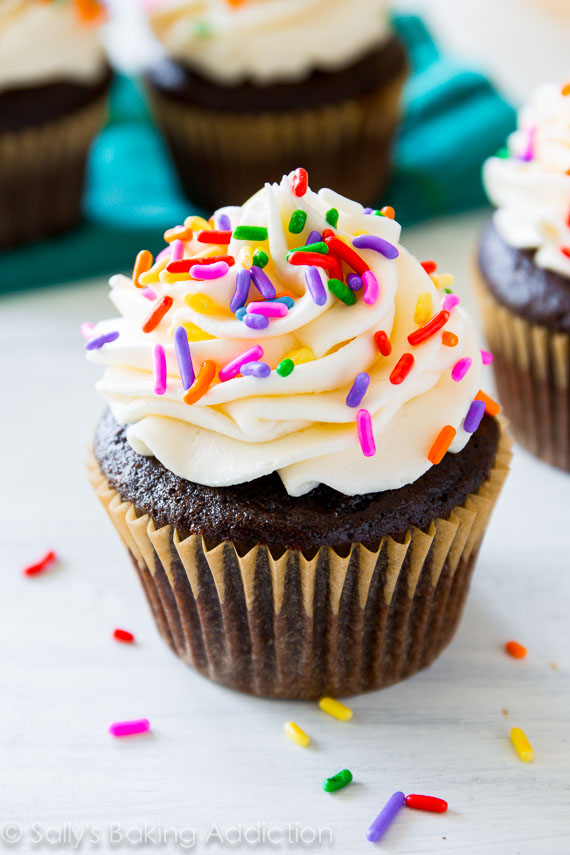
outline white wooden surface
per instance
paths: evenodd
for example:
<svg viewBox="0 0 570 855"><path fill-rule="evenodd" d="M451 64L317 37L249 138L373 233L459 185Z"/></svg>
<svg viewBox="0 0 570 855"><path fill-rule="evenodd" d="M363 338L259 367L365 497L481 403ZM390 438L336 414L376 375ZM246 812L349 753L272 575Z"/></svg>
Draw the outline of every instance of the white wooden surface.
<svg viewBox="0 0 570 855"><path fill-rule="evenodd" d="M4 836L23 834L16 851L74 851L69 829L86 834L80 851L225 852L236 847L205 844L213 822L225 832L234 824L324 829L322 846L242 844L238 851L332 851L350 854L374 851L365 838L366 828L394 789L434 794L449 799L450 812L439 816L403 810L381 844L382 851L412 855L442 853L457 855L566 855L570 849L570 656L568 650L570 476L554 471L517 449L513 469L484 544L463 623L453 643L432 668L401 685L353 700L354 721L344 725L323 715L314 704L262 701L229 692L192 673L171 654L156 632L133 569L87 483L83 468L85 449L102 405L92 389L98 371L84 362L79 322L109 316L106 283L96 282L4 299L0 304L0 345L2 356L2 574L0 578L0 731L2 739L0 787L0 853ZM468 262L481 216L470 216L408 232L407 242L421 257L445 258L444 268L454 269L468 303ZM110 844L109 825L117 822L124 833L141 834L146 823L170 834L170 844ZM110 721L144 716L151 720L153 735L120 742L106 734ZM23 579L19 569L52 546L62 562L43 577ZM535 749L535 762L522 765L511 746L507 734L514 724L525 729ZM335 796L321 791L322 779L346 766L354 772L355 783ZM308 751L293 745L281 732L287 719L297 720L314 739ZM516 662L505 655L501 646L512 637L528 645L528 659ZM116 625L133 630L139 642L133 647L116 644L109 636ZM55 843L31 846L41 834ZM93 833L103 838L96 849Z"/></svg>

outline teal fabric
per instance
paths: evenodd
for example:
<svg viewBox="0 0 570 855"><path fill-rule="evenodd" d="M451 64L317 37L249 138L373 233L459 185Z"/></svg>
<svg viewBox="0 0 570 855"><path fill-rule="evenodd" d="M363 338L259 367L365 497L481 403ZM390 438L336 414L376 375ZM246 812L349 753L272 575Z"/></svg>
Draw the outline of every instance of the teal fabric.
<svg viewBox="0 0 570 855"><path fill-rule="evenodd" d="M161 136L152 123L139 81L118 77L112 94L110 121L94 145L90 161L83 223L70 233L51 240L0 253L0 290L4 292L78 280L128 269L140 247L156 251L163 245L162 232L191 213L205 213L183 197ZM405 116L397 139L394 179L381 201L394 207L399 221L405 226L433 217L479 207L485 203L480 174L482 160L499 148L515 125L515 113L484 76L466 69L449 57L442 56L422 20L414 16L394 16L394 26L407 47L413 72L405 90Z"/></svg>

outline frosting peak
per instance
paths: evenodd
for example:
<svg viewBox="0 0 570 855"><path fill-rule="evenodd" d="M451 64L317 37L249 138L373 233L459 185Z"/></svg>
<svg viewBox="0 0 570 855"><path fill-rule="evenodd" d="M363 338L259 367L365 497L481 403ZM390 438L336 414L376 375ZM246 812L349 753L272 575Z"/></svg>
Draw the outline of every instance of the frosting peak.
<svg viewBox="0 0 570 855"><path fill-rule="evenodd" d="M111 280L111 298L121 317L87 331L88 358L106 366L99 388L136 452L155 456L178 476L210 486L232 485L278 471L290 495L302 495L321 482L349 495L397 488L418 478L450 448L459 452L478 425L485 407L477 397L482 361L475 330L448 287L451 277L436 277L433 263L421 264L400 245L400 227L387 208L385 217L327 189L314 193L307 187L305 170L297 170L277 184L268 184L241 207L220 208L209 222L193 216L164 235L169 245L153 260L148 252L139 253L132 279L118 275Z"/></svg>
<svg viewBox="0 0 570 855"><path fill-rule="evenodd" d="M529 103L520 110L517 130L509 137L507 150L504 157L492 157L485 163L483 176L488 196L497 209L494 216L496 226L502 238L512 247L536 250L534 261L537 266L548 269L570 278L570 86L544 85L534 92Z"/></svg>

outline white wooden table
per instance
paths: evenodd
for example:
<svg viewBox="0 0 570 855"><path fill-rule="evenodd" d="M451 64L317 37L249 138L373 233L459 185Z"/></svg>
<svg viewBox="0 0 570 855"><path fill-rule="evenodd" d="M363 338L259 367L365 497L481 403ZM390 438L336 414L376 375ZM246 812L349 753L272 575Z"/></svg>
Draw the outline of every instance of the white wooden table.
<svg viewBox="0 0 570 855"><path fill-rule="evenodd" d="M451 810L442 816L403 810L381 843L382 851L421 855L566 855L570 850L570 657L568 649L570 477L543 465L517 448L513 468L485 541L461 628L451 646L431 668L395 688L353 699L354 720L345 725L327 717L313 704L257 700L222 689L191 672L173 656L158 636L129 560L87 483L83 467L86 446L102 406L92 387L98 370L84 362L78 324L110 315L106 284L97 282L7 298L0 303L0 345L2 356L2 446L0 638L0 731L2 739L0 787L0 850L74 852L71 831L85 834L80 851L227 852L236 847L205 842L215 823L223 835L238 822L245 829L262 824L309 838L317 833L317 843L242 844L240 851L335 851L349 855L374 851L365 838L367 827L393 791L422 792L447 798ZM468 303L468 263L480 214L407 232L407 244L422 257L437 257L458 274L458 288ZM106 734L110 721L148 716L153 734L119 742ZM19 570L50 547L58 551L62 562L43 577L24 579ZM507 737L515 724L525 729L536 751L533 764L522 764ZM322 792L321 780L347 766L354 772L354 784L333 796ZM283 722L296 719L314 739L310 749L300 749L283 736ZM170 829L168 844L120 842L118 834L143 835L146 823L162 836ZM527 645L530 655L522 662L507 657L501 647L511 637ZM139 642L133 647L113 642L111 632L117 625L134 631ZM12 834L23 839L13 847L1 841Z"/></svg>

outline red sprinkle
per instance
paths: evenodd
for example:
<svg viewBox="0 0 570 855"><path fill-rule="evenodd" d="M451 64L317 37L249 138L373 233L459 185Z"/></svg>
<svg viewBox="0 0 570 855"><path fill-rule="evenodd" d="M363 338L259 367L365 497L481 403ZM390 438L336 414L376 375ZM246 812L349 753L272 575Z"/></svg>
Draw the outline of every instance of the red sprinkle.
<svg viewBox="0 0 570 855"><path fill-rule="evenodd" d="M370 269L368 265L360 255L353 249L333 234L332 236L328 236L324 239L326 244L329 248L330 252L339 257L349 265L360 276L365 272Z"/></svg>
<svg viewBox="0 0 570 855"><path fill-rule="evenodd" d="M392 351L392 346L390 341L385 331L380 330L374 334L374 338L379 351L383 356L389 356Z"/></svg>
<svg viewBox="0 0 570 855"><path fill-rule="evenodd" d="M427 274L431 274L435 273L437 269L437 263L432 260L421 261L421 265Z"/></svg>
<svg viewBox="0 0 570 855"><path fill-rule="evenodd" d="M568 258L570 258L570 247L562 247L561 250L562 253Z"/></svg>
<svg viewBox="0 0 570 855"><path fill-rule="evenodd" d="M56 553L52 550L50 550L37 562L24 568L22 572L27 576L34 576L41 573L51 564L56 560Z"/></svg>
<svg viewBox="0 0 570 855"><path fill-rule="evenodd" d="M328 238L334 236L336 234L334 230L330 228L325 228L322 233L322 238L324 242Z"/></svg>
<svg viewBox="0 0 570 855"><path fill-rule="evenodd" d="M302 197L306 194L308 186L308 172L303 168L298 168L293 175L292 184L293 194L298 197Z"/></svg>
<svg viewBox="0 0 570 855"><path fill-rule="evenodd" d="M404 353L400 358L390 375L390 382L395 385L401 384L410 372L414 364L414 356L410 353Z"/></svg>
<svg viewBox="0 0 570 855"><path fill-rule="evenodd" d="M171 273L182 273L189 272L190 268L196 264L207 265L225 261L231 268L235 263L235 258L230 255L216 255L218 256L202 257L197 257L190 259L182 259L177 261L171 262L167 265L166 270Z"/></svg>
<svg viewBox="0 0 570 855"><path fill-rule="evenodd" d="M328 255L323 255L318 253L298 251L292 253L289 257L289 263L296 266L305 265L321 267L329 271L338 269L338 260L335 258Z"/></svg>
<svg viewBox="0 0 570 855"><path fill-rule="evenodd" d="M411 794L405 797L405 802L408 807L420 810L442 813L448 810L448 803L444 800L439 798L416 794Z"/></svg>
<svg viewBox="0 0 570 855"><path fill-rule="evenodd" d="M508 654L514 658L521 659L526 657L527 653L527 648L515 641L510 641L505 644L505 650Z"/></svg>
<svg viewBox="0 0 570 855"><path fill-rule="evenodd" d="M423 326L408 335L408 342L413 346L419 345L430 338L442 328L446 324L450 317L450 312L446 310L441 310Z"/></svg>
<svg viewBox="0 0 570 855"><path fill-rule="evenodd" d="M134 643L135 639L134 635L129 631L118 628L113 631L113 638L118 641L125 643Z"/></svg>
<svg viewBox="0 0 570 855"><path fill-rule="evenodd" d="M197 235L197 240L200 242L219 245L229 244L232 236L232 230L202 230Z"/></svg>
<svg viewBox="0 0 570 855"><path fill-rule="evenodd" d="M146 319L142 327L142 332L149 333L157 327L163 318L173 305L173 298L167 295L162 297L156 304Z"/></svg>

